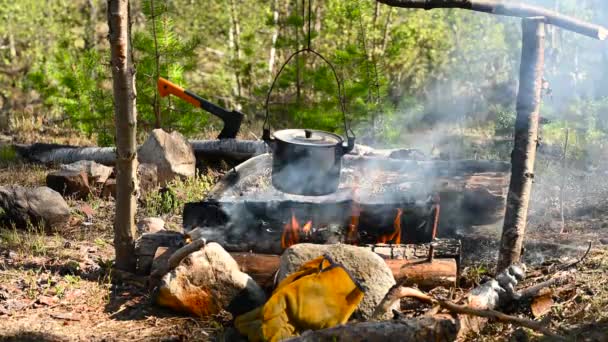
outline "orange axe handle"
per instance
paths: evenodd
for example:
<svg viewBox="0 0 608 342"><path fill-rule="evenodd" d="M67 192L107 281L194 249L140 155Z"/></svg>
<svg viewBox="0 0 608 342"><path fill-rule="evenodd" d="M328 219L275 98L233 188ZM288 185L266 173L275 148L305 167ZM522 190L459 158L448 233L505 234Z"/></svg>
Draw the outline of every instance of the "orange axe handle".
<svg viewBox="0 0 608 342"><path fill-rule="evenodd" d="M160 96L163 97L167 96L171 94L176 96L188 102L197 107L201 107L200 101L191 95L187 93L185 89L161 77L158 78L157 85Z"/></svg>

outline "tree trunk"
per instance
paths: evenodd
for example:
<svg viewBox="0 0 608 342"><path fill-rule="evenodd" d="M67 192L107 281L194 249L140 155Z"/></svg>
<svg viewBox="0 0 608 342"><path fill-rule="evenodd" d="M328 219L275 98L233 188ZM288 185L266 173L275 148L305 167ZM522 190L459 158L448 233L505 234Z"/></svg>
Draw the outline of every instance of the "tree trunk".
<svg viewBox="0 0 608 342"><path fill-rule="evenodd" d="M154 57L155 69L155 81L160 77L160 55L158 45L158 40L156 30L156 16L155 5L154 0L150 0L151 14L152 31L154 44L154 49L155 53ZM153 109L155 116L155 128L158 129L162 127L161 117L160 100L159 92L157 87L154 87Z"/></svg>
<svg viewBox="0 0 608 342"><path fill-rule="evenodd" d="M512 168L503 229L497 269L498 273L520 259L526 225L529 200L534 174L534 166L538 141L538 127L541 98L542 79L544 66L545 26L543 18L522 19L522 31L523 39L520 69L520 81L517 102L517 114L515 126L514 147L511 157Z"/></svg>
<svg viewBox="0 0 608 342"><path fill-rule="evenodd" d="M96 33L97 13L97 9L94 0L87 0L85 7L85 10L88 15L86 19L87 20L85 30L85 50L95 49L96 45Z"/></svg>
<svg viewBox="0 0 608 342"><path fill-rule="evenodd" d="M126 271L135 271L135 264L134 246L135 230L134 219L136 208L136 172L137 168L136 149L136 105L135 72L131 54L129 0L108 0L108 9L109 39L111 50L111 61L113 81L114 107L116 130L116 161L117 183L116 206L114 229L114 242L116 257L115 268Z"/></svg>
<svg viewBox="0 0 608 342"><path fill-rule="evenodd" d="M278 38L279 30L279 0L273 0L273 31L271 40L271 44L269 60L268 66L269 76L269 82L271 82L273 74L276 57L276 42Z"/></svg>
<svg viewBox="0 0 608 342"><path fill-rule="evenodd" d="M235 74L236 83L236 87L237 103L239 103L242 96L242 89L240 69L241 52L240 49L240 24L237 9L237 5L235 4L235 0L231 0L230 3L231 29L233 40L233 66Z"/></svg>

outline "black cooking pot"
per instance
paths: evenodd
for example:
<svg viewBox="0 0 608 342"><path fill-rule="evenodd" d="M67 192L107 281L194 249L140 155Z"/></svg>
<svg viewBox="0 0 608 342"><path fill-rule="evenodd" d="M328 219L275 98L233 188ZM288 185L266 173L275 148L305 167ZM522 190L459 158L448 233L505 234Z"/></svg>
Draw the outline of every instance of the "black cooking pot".
<svg viewBox="0 0 608 342"><path fill-rule="evenodd" d="M274 132L271 139L266 133L264 139L268 144L273 152L272 177L272 185L280 191L293 194L313 196L325 195L335 192L339 185L342 157L354 148L354 138L348 138L348 143L344 145L344 140L338 135L324 131L304 129L287 129Z"/></svg>

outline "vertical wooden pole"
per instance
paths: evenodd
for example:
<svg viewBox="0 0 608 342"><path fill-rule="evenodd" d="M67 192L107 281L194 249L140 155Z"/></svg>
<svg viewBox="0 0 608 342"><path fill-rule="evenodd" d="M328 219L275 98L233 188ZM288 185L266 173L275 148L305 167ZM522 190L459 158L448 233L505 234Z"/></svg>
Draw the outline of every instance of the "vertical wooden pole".
<svg viewBox="0 0 608 342"><path fill-rule="evenodd" d="M522 19L522 33L523 39L520 72L520 78L517 102L517 114L515 126L514 147L511 156L512 169L503 229L496 272L502 271L510 265L520 260L526 225L529 200L534 176L534 167L538 137L538 128L544 60L545 36L545 29L544 18L537 17Z"/></svg>
<svg viewBox="0 0 608 342"><path fill-rule="evenodd" d="M116 203L114 227L115 265L117 269L134 272L136 266L134 251L135 228L134 219L136 208L136 197L135 199L137 162L136 155L136 107L135 70L133 65L130 42L129 0L108 0L108 10L109 38L111 50L111 65L113 80L114 108L116 129L116 162L117 178Z"/></svg>

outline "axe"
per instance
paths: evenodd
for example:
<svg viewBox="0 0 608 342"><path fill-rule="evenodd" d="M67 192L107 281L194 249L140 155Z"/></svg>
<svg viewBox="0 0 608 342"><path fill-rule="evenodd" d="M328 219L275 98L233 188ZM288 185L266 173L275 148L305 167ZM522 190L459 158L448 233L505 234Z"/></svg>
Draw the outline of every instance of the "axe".
<svg viewBox="0 0 608 342"><path fill-rule="evenodd" d="M160 96L164 97L172 94L220 118L223 122L224 126L217 139L225 139L236 138L238 132L243 118L244 114L235 110L230 111L214 104L195 94L163 78L159 78L157 84Z"/></svg>

